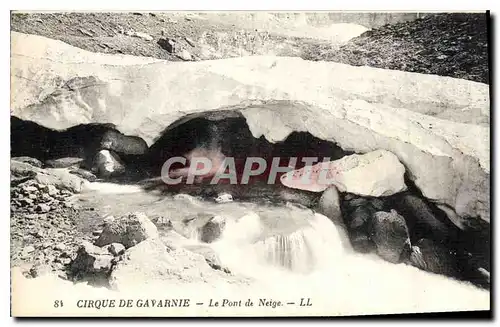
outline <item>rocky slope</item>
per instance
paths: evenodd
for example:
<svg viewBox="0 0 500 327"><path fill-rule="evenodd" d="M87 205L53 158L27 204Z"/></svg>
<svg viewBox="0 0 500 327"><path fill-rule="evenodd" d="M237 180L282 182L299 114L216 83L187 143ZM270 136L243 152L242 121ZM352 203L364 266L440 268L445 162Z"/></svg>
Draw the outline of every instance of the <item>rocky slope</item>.
<svg viewBox="0 0 500 327"><path fill-rule="evenodd" d="M413 21L387 25L380 28L368 31L350 41L338 49L332 49L325 45L319 45L303 58L311 60L325 60L344 63L356 66L365 66L455 77L489 84L488 33L488 23L487 16L483 13L470 14L462 13L432 15Z"/></svg>

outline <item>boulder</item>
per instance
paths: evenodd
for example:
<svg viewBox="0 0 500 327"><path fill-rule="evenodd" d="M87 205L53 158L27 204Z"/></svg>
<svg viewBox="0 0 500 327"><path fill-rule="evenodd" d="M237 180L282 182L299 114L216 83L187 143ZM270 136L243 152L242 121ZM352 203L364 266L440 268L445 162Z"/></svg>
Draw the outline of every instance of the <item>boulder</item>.
<svg viewBox="0 0 500 327"><path fill-rule="evenodd" d="M125 254L125 246L119 243L113 243L108 246L107 247L108 251L114 256L118 256L123 254L124 252Z"/></svg>
<svg viewBox="0 0 500 327"><path fill-rule="evenodd" d="M125 167L118 156L111 151L107 150L101 150L95 157L93 166L92 170L96 172L96 174L100 176L105 178L113 176L119 175L125 172Z"/></svg>
<svg viewBox="0 0 500 327"><path fill-rule="evenodd" d="M327 162L322 162L312 166L307 166L301 169L291 171L281 176L281 183L286 186L316 192L322 192L331 185L335 185L340 192L347 192L365 196L388 196L406 190L404 179L405 168L394 154L384 150L379 150L360 155L354 154L335 161Z"/></svg>
<svg viewBox="0 0 500 327"><path fill-rule="evenodd" d="M26 163L38 168L42 168L43 167L43 163L39 160L38 159L26 156L21 156L19 157L12 157L11 160L15 160L14 161Z"/></svg>
<svg viewBox="0 0 500 327"><path fill-rule="evenodd" d="M108 130L102 137L100 144L100 148L110 150L120 155L142 155L146 153L148 148L147 144L142 138L135 136L131 136L125 135L113 129L114 130Z"/></svg>
<svg viewBox="0 0 500 327"><path fill-rule="evenodd" d="M318 202L317 207L317 211L322 214L326 216L336 223L343 223L342 215L340 205L339 193L336 187L333 185L326 189L323 193Z"/></svg>
<svg viewBox="0 0 500 327"><path fill-rule="evenodd" d="M220 216L215 216L206 223L201 227L199 229L198 234L201 241L207 243L211 243L215 241L220 238L225 227L226 223L225 218Z"/></svg>
<svg viewBox="0 0 500 327"><path fill-rule="evenodd" d="M81 191L85 181L77 176L70 174L66 169L55 169L51 168L43 169L36 167L24 162L19 162L11 159L11 177L17 178L22 180L23 178L34 179L37 183L45 185L53 185L59 189L66 190L77 193Z"/></svg>
<svg viewBox="0 0 500 327"><path fill-rule="evenodd" d="M122 259L113 269L109 278L109 283L112 288L119 291L136 288L139 284L142 287L160 282L165 282L165 286L174 283L208 282L213 277L219 279L222 272L218 273L209 266L203 256L181 248L173 250L163 244L161 240L157 239L148 239L127 250Z"/></svg>
<svg viewBox="0 0 500 327"><path fill-rule="evenodd" d="M45 213L50 211L51 209L51 207L49 205L41 203L42 204L38 204L36 208L36 211L41 213Z"/></svg>
<svg viewBox="0 0 500 327"><path fill-rule="evenodd" d="M90 182L94 182L98 179L97 178L94 174L89 171L82 169L78 168L80 169L74 169L69 171L70 173L80 177Z"/></svg>
<svg viewBox="0 0 500 327"><path fill-rule="evenodd" d="M19 161L17 160L11 159L10 164L11 177L20 178L26 177L31 178L35 177L38 173L43 171L43 170L37 167L26 162Z"/></svg>
<svg viewBox="0 0 500 327"><path fill-rule="evenodd" d="M70 157L67 157L63 158L53 159L45 161L45 165L50 168L68 168L73 167L77 168L84 162L84 158Z"/></svg>
<svg viewBox="0 0 500 327"><path fill-rule="evenodd" d="M149 220L147 216L142 213L132 213L111 221L105 225L103 230L99 237L94 244L100 247L114 243L121 243L127 248L132 247L141 242L149 238L153 238L158 237L158 231L155 225Z"/></svg>
<svg viewBox="0 0 500 327"><path fill-rule="evenodd" d="M176 41L173 39L164 38L160 38L157 43L158 43L159 46L166 50L170 53L174 53L176 50Z"/></svg>
<svg viewBox="0 0 500 327"><path fill-rule="evenodd" d="M391 199L392 207L405 218L408 227L413 240L418 240L422 238L427 238L442 243L447 243L451 239L456 239L455 236L459 229L451 223L446 223L438 219L428 204L421 198L415 195L408 193L403 193Z"/></svg>
<svg viewBox="0 0 500 327"><path fill-rule="evenodd" d="M90 243L91 242L84 241L80 246L77 252L77 257L72 261L70 269L74 275L83 278L89 275L98 274L108 274L113 266L113 262L114 256L109 253L106 248L101 248Z"/></svg>
<svg viewBox="0 0 500 327"><path fill-rule="evenodd" d="M193 57L190 52L185 49L183 49L176 53L176 55L177 57L185 61L189 61L193 60Z"/></svg>
<svg viewBox="0 0 500 327"><path fill-rule="evenodd" d="M372 239L372 222L374 213L383 209L382 203L376 199L371 199L359 197L351 194L347 194L341 204L342 217L347 229L348 235L353 248L358 252L366 253L375 250L375 245Z"/></svg>
<svg viewBox="0 0 500 327"><path fill-rule="evenodd" d="M379 211L374 214L372 221L372 226L371 237L376 246L377 254L385 260L394 263L398 263L406 260L410 253L411 246L408 229L404 218L393 209L389 212Z"/></svg>
<svg viewBox="0 0 500 327"><path fill-rule="evenodd" d="M456 276L458 271L457 263L455 258L446 247L429 239L423 238L416 242L414 246L411 247L410 263L415 266L423 270L439 274L442 274L450 276Z"/></svg>
<svg viewBox="0 0 500 327"><path fill-rule="evenodd" d="M57 195L59 194L59 190L53 185L42 185L44 184L40 185L39 186L40 191L41 191L52 197Z"/></svg>
<svg viewBox="0 0 500 327"><path fill-rule="evenodd" d="M218 203L225 203L232 202L233 200L233 198L231 194L227 193L223 193L219 195L214 200Z"/></svg>
<svg viewBox="0 0 500 327"><path fill-rule="evenodd" d="M230 273L230 270L226 267L224 267L220 260L220 259L217 254L212 248L208 246L198 245L188 245L184 247L185 249L203 256L208 264L211 268L216 270L220 270L227 273Z"/></svg>
<svg viewBox="0 0 500 327"><path fill-rule="evenodd" d="M39 173L37 173L34 179L40 184L48 185L52 185L62 190L67 190L72 192L77 193L81 192L84 186L86 181L75 175L69 173L67 170L63 169L48 168Z"/></svg>
<svg viewBox="0 0 500 327"><path fill-rule="evenodd" d="M136 37L139 38L143 39L147 41L152 41L153 39L154 38L150 35L145 33L133 31L127 31L124 33L128 36Z"/></svg>
<svg viewBox="0 0 500 327"><path fill-rule="evenodd" d="M191 63L171 63L149 58L93 53L44 37L24 34L12 31L11 36L11 52L12 114L23 119L29 119L50 128L61 129L84 123L97 122L113 122L121 133L139 136L151 146L170 124L191 114L220 110L238 110L245 118L254 137L263 137L272 142L281 142L293 131L306 131L323 140L335 142L344 150L365 153L380 149L393 153L406 168L408 175L425 197L453 208L458 215L490 219L490 127L489 85L447 77L365 67L357 67L331 62L316 62L287 57L257 56ZM84 86L64 87L65 83L80 76L91 76L94 82Z"/></svg>

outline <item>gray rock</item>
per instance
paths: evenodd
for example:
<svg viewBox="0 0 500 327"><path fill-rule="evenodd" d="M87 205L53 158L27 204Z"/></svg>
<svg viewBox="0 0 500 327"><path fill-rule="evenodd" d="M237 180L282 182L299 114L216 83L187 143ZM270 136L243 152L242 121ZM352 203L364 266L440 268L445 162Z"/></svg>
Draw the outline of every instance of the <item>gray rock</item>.
<svg viewBox="0 0 500 327"><path fill-rule="evenodd" d="M193 58L192 56L187 50L183 49L177 53L176 52L176 56L185 61L189 61L193 60Z"/></svg>
<svg viewBox="0 0 500 327"><path fill-rule="evenodd" d="M23 247L22 253L21 251L22 256L26 256L30 254L35 251L35 247L31 245L30 245Z"/></svg>
<svg viewBox="0 0 500 327"><path fill-rule="evenodd" d="M84 159L76 157L67 157L63 158L53 159L45 161L45 165L50 168L67 168L74 167L78 168L84 161Z"/></svg>
<svg viewBox="0 0 500 327"><path fill-rule="evenodd" d="M125 246L119 243L111 243L107 248L110 253L115 256L117 256L122 255L125 251Z"/></svg>
<svg viewBox="0 0 500 327"><path fill-rule="evenodd" d="M343 219L347 228L349 237L351 244L356 251L364 253L370 252L376 248L371 238L371 227L372 218L376 211L370 200L356 196L351 194L347 194L344 199L342 206Z"/></svg>
<svg viewBox="0 0 500 327"><path fill-rule="evenodd" d="M41 203L42 204L38 204L36 208L37 211L40 212L45 213L43 212L48 212L52 209L51 208L49 205Z"/></svg>
<svg viewBox="0 0 500 327"><path fill-rule="evenodd" d="M169 219L163 216L158 216L160 217L155 217L155 219L152 219L152 221L157 227L158 228L166 230L171 229L173 226L172 221Z"/></svg>
<svg viewBox="0 0 500 327"><path fill-rule="evenodd" d="M42 168L43 164L41 161L35 158L30 157L26 156L23 156L19 157L13 157L10 159L19 162L21 162L29 164L35 167Z"/></svg>
<svg viewBox="0 0 500 327"><path fill-rule="evenodd" d="M449 227L437 218L430 207L426 203L423 199L412 194L404 193L396 196L394 203L395 208L399 213L405 217L409 228L412 234L415 239L426 238L441 241L445 241L448 239Z"/></svg>
<svg viewBox="0 0 500 327"><path fill-rule="evenodd" d="M34 192L38 191L38 188L32 185L24 185L21 187L21 191L22 190L24 194L34 193Z"/></svg>
<svg viewBox="0 0 500 327"><path fill-rule="evenodd" d="M198 245L188 245L184 247L185 249L198 254L202 255L205 259L207 263L211 268L216 270L220 270L227 273L230 273L230 270L226 267L224 267L220 260L220 259L213 249L208 246Z"/></svg>
<svg viewBox="0 0 500 327"><path fill-rule="evenodd" d="M82 178L91 182L95 182L97 179L97 178L92 172L79 168L81 169L76 169L70 170L70 173L78 176Z"/></svg>
<svg viewBox="0 0 500 327"><path fill-rule="evenodd" d="M423 238L419 240L411 249L410 259L410 263L414 266L426 271L451 276L457 275L457 263L453 255L444 246L432 241L432 240Z"/></svg>
<svg viewBox="0 0 500 327"><path fill-rule="evenodd" d="M221 193L223 194L219 194L215 199L216 202L219 203L225 203L232 202L233 200L233 198L231 194L227 193Z"/></svg>
<svg viewBox="0 0 500 327"><path fill-rule="evenodd" d="M30 270L29 272L32 277L34 278L39 277L53 273L52 272L52 268L50 265L46 264L35 264Z"/></svg>
<svg viewBox="0 0 500 327"><path fill-rule="evenodd" d="M108 216L103 219L104 224L110 224L114 222L115 220L114 216Z"/></svg>
<svg viewBox="0 0 500 327"><path fill-rule="evenodd" d="M135 37L143 39L147 41L152 41L153 39L154 38L150 35L145 33L132 31L127 31L124 33L128 36Z"/></svg>
<svg viewBox="0 0 500 327"><path fill-rule="evenodd" d="M211 243L219 239L225 227L226 223L225 219L220 216L215 216L209 220L209 221L199 228L199 236L201 241L207 243Z"/></svg>
<svg viewBox="0 0 500 327"><path fill-rule="evenodd" d="M47 185L41 185L40 184L39 189L48 194L43 194L43 196L55 196L59 194L59 190L53 185L49 185L51 184Z"/></svg>
<svg viewBox="0 0 500 327"><path fill-rule="evenodd" d="M317 207L317 211L331 219L333 222L343 224L342 214L341 211L340 206L339 193L336 187L333 185L328 188L328 189L324 191L318 202Z"/></svg>
<svg viewBox="0 0 500 327"><path fill-rule="evenodd" d="M113 256L109 254L107 250L91 244L90 242L84 241L78 249L76 258L73 261L71 265L71 269L75 275L84 276L88 274L101 273L106 273L110 271L113 264Z"/></svg>
<svg viewBox="0 0 500 327"><path fill-rule="evenodd" d="M148 149L147 143L141 138L137 136L131 136L125 135L115 130L108 130L102 137L100 143L101 150L102 149L110 150L119 155L142 155L146 153Z"/></svg>
<svg viewBox="0 0 500 327"><path fill-rule="evenodd" d="M124 244L125 248L129 248L149 238L153 238L158 236L158 231L155 225L149 220L147 216L142 213L132 213L114 220L108 224L106 224L101 234L95 243L98 246L104 246L113 243L119 243Z"/></svg>
<svg viewBox="0 0 500 327"><path fill-rule="evenodd" d="M109 284L111 288L119 291L126 291L140 285L164 283L165 286L175 283L187 283L200 282L211 283L220 282L221 278L227 276L225 273L215 270L209 266L206 260L202 255L180 248L173 250L168 247L158 238L152 238L142 242L126 251L121 260L113 268L109 280Z"/></svg>
<svg viewBox="0 0 500 327"><path fill-rule="evenodd" d="M20 204L24 206L29 206L33 204L34 202L34 200L30 198L24 198L19 200Z"/></svg>
<svg viewBox="0 0 500 327"><path fill-rule="evenodd" d="M63 169L47 168L49 169L45 169L39 173L37 173L34 179L40 184L49 185L53 185L60 189L61 193L65 193L62 191L80 193L85 182L83 179L75 175L69 173L67 170Z"/></svg>
<svg viewBox="0 0 500 327"><path fill-rule="evenodd" d="M189 37L185 37L186 42L190 45L190 46L195 47L195 42L191 39Z"/></svg>
<svg viewBox="0 0 500 327"><path fill-rule="evenodd" d="M55 250L62 251L66 250L66 245L63 243L59 243L55 245L54 248Z"/></svg>
<svg viewBox="0 0 500 327"><path fill-rule="evenodd" d="M168 51L170 53L174 53L176 50L176 42L174 39L164 38L160 38L157 43L164 49Z"/></svg>
<svg viewBox="0 0 500 327"><path fill-rule="evenodd" d="M378 255L387 261L394 263L398 263L407 259L410 253L411 246L408 229L404 218L394 210L388 212L379 211L373 216L371 237L374 242L375 243Z"/></svg>

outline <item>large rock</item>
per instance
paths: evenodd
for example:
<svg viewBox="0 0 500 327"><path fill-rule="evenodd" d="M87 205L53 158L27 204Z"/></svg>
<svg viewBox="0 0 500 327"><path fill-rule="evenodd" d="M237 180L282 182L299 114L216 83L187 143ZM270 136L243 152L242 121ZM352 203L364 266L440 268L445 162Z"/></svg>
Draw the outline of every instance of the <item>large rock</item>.
<svg viewBox="0 0 500 327"><path fill-rule="evenodd" d="M85 240L81 245L77 252L77 256L73 261L71 265L71 269L75 275L82 276L92 274L105 273L103 274L109 273L113 264L113 260L114 256L105 248L101 248L90 243Z"/></svg>
<svg viewBox="0 0 500 327"><path fill-rule="evenodd" d="M19 162L21 162L29 164L35 167L42 168L43 164L41 161L35 158L30 157L26 156L22 156L18 157L13 157L10 159Z"/></svg>
<svg viewBox="0 0 500 327"><path fill-rule="evenodd" d="M333 185L328 188L328 189L324 191L318 202L317 207L317 211L331 219L333 221L339 223L343 222L341 210L340 206L340 202L339 193L336 187Z"/></svg>
<svg viewBox="0 0 500 327"><path fill-rule="evenodd" d="M394 209L404 217L413 239L416 241L422 238L426 238L445 244L450 242L450 240L457 239L456 234L458 228L450 222L448 224L438 219L427 203L422 199L414 195L407 193L402 193L397 196L391 201Z"/></svg>
<svg viewBox="0 0 500 327"><path fill-rule="evenodd" d="M447 275L450 276L456 276L458 271L457 263L456 260L446 247L426 238L419 240L412 248L410 258L410 263L415 266L423 270L429 271L434 273Z"/></svg>
<svg viewBox="0 0 500 327"><path fill-rule="evenodd" d="M350 241L354 250L364 253L375 250L375 245L372 239L372 222L374 214L378 211L383 210L383 203L375 199L371 199L356 197L351 194L345 196L341 206L343 220L347 229Z"/></svg>
<svg viewBox="0 0 500 327"><path fill-rule="evenodd" d="M183 248L192 252L202 255L205 259L207 263L211 268L216 270L220 270L227 273L230 273L230 270L222 264L219 257L215 251L212 248L208 246L198 245L187 245Z"/></svg>
<svg viewBox="0 0 500 327"><path fill-rule="evenodd" d="M121 243L127 248L132 247L141 242L149 238L154 238L158 237L158 231L155 225L149 220L147 216L142 213L132 213L110 221L106 223L104 228L98 239L95 241L95 245L99 246L103 246L114 243Z"/></svg>
<svg viewBox="0 0 500 327"><path fill-rule="evenodd" d="M201 241L207 243L211 243L215 241L220 238L225 227L226 223L225 218L220 216L215 216L209 220L209 221L199 228L198 234Z"/></svg>
<svg viewBox="0 0 500 327"><path fill-rule="evenodd" d="M44 169L43 172L39 173L35 176L35 179L38 183L48 185L53 185L59 189L63 189L68 190L72 192L77 193L81 192L85 185L86 181L79 177L70 173L64 169L57 169Z"/></svg>
<svg viewBox="0 0 500 327"><path fill-rule="evenodd" d="M53 185L59 189L68 190L76 193L80 192L85 185L86 181L79 177L70 173L65 169L57 169L53 168L43 169L33 166L25 162L20 162L15 160L11 160L10 171L11 169L11 176L17 178L33 178L37 183L45 185Z"/></svg>
<svg viewBox="0 0 500 327"><path fill-rule="evenodd" d="M403 261L409 258L411 247L410 239L408 229L406 225L405 219L394 210L388 212L379 211L375 213L372 219L372 239L376 246L378 255L389 262L396 263Z"/></svg>
<svg viewBox="0 0 500 327"><path fill-rule="evenodd" d="M207 282L213 277L218 279L226 273L217 271L209 266L204 256L192 252L181 248L174 250L168 247L160 239L148 239L127 250L121 261L112 270L109 280L111 288L121 291L136 287L138 285L145 286L149 284L155 284L159 282L166 282L166 285L182 282Z"/></svg>
<svg viewBox="0 0 500 327"><path fill-rule="evenodd" d="M307 131L319 138L335 142L344 149L362 153L383 149L394 153L407 169L409 176L427 198L450 205L461 216L479 216L489 221L490 150L489 145L489 88L486 84L445 77L345 65L331 62L313 62L283 57L252 57L189 63L169 63L148 58L91 53L48 38L11 32L11 52L12 114L24 119L30 119L48 127L59 129L87 122L114 122L120 132L141 137L150 145L164 130L166 126L187 115L212 110L236 110L242 112L254 137L264 136L272 142L282 141L293 131Z"/></svg>
<svg viewBox="0 0 500 327"><path fill-rule="evenodd" d="M331 185L335 185L339 191L352 193L365 196L388 196L406 190L404 179L405 168L394 154L383 150L378 150L362 155L353 154L335 161L323 162L286 173L281 178L281 182L286 186L316 192L320 192L326 189Z"/></svg>
<svg viewBox="0 0 500 327"><path fill-rule="evenodd" d="M84 158L72 157L63 157L65 158L52 159L45 162L46 166L52 168L68 168L73 167L78 168L84 162Z"/></svg>
<svg viewBox="0 0 500 327"><path fill-rule="evenodd" d="M103 136L100 143L100 147L103 149L107 149L119 154L130 155L141 155L147 152L148 147L145 141L139 137L125 135L115 130L108 130Z"/></svg>

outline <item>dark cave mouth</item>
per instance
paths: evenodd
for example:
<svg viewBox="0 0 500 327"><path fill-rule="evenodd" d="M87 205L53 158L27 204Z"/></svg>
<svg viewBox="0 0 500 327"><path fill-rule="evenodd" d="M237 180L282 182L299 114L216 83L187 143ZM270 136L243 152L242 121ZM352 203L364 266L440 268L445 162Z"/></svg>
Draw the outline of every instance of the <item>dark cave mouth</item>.
<svg viewBox="0 0 500 327"><path fill-rule="evenodd" d="M307 132L292 132L284 141L273 143L269 142L265 137L255 138L252 134L244 117L237 112L230 115L224 112L209 112L211 113L187 116L167 127L160 138L151 146L149 154L156 174L163 176L173 173L178 178L181 174L184 178L183 182L194 183L192 178L187 178L187 173L200 172L194 181L198 183L206 183L209 178L211 184L222 184L279 184L280 177L287 171L298 169L324 161L332 161L353 153L345 151L335 143L322 140ZM167 160L176 161L172 164Z"/></svg>

